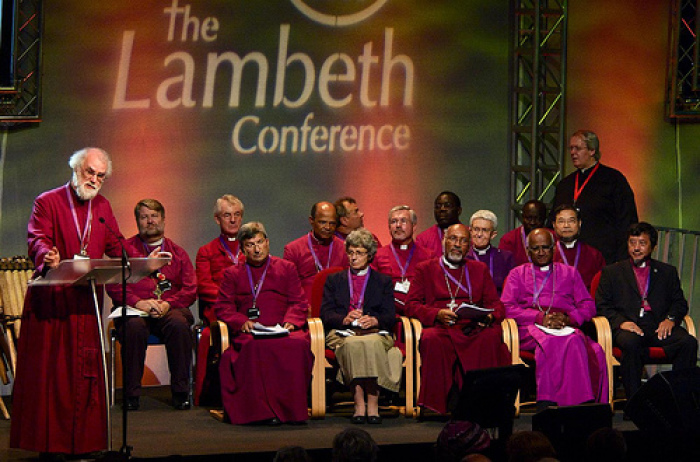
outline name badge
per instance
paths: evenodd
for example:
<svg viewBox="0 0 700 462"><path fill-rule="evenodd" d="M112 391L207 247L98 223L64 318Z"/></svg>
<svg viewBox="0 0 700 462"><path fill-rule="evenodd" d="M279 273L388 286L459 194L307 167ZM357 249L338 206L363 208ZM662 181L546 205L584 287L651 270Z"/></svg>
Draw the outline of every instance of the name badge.
<svg viewBox="0 0 700 462"><path fill-rule="evenodd" d="M88 260L90 259L89 256L81 254L75 254L73 258L75 260Z"/></svg>
<svg viewBox="0 0 700 462"><path fill-rule="evenodd" d="M394 288L394 291L397 292L401 293L406 294L409 292L410 286L410 281L406 280L402 281L397 281Z"/></svg>

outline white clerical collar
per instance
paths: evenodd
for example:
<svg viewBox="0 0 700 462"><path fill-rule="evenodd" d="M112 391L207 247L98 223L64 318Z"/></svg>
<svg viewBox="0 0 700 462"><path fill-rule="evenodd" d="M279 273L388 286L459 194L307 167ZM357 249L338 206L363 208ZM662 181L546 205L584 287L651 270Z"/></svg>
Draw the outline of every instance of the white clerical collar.
<svg viewBox="0 0 700 462"><path fill-rule="evenodd" d="M401 243L392 242L393 245L400 250L408 250L413 241L412 241L407 244L399 244Z"/></svg>
<svg viewBox="0 0 700 462"><path fill-rule="evenodd" d="M458 269L460 265L456 265L447 260L444 255L443 255L442 259L444 264L450 269Z"/></svg>
<svg viewBox="0 0 700 462"><path fill-rule="evenodd" d="M490 243L486 248L482 249L480 249L474 248L474 250L477 254L482 256L486 254L490 249L491 248Z"/></svg>
<svg viewBox="0 0 700 462"><path fill-rule="evenodd" d="M546 266L540 266L539 269L540 271L545 272L550 270L550 266L548 265L544 265Z"/></svg>
<svg viewBox="0 0 700 462"><path fill-rule="evenodd" d="M562 241L567 249L573 249L576 244L577 240L574 240L570 242L566 242Z"/></svg>
<svg viewBox="0 0 700 462"><path fill-rule="evenodd" d="M364 276L369 272L370 266L358 271L353 270L352 272L357 276Z"/></svg>
<svg viewBox="0 0 700 462"><path fill-rule="evenodd" d="M164 238L163 237L158 240L159 241L152 242L148 242L147 245L153 247L162 245Z"/></svg>
<svg viewBox="0 0 700 462"><path fill-rule="evenodd" d="M227 235L227 240L230 242L235 242L237 239L237 237L228 237Z"/></svg>
<svg viewBox="0 0 700 462"><path fill-rule="evenodd" d="M594 167L599 162L597 161L590 166L585 168L580 169L580 172L583 173L584 173Z"/></svg>

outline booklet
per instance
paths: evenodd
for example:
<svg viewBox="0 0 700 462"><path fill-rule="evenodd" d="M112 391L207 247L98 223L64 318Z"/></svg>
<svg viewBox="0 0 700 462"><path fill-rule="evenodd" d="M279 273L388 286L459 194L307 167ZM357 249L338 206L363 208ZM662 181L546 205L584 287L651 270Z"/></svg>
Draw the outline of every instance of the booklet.
<svg viewBox="0 0 700 462"><path fill-rule="evenodd" d="M371 333L375 333L379 335L383 335L387 336L392 334L385 330L380 330L372 329L372 332L362 333L364 332L352 329L336 329L336 334L343 337L355 336L360 335L366 335Z"/></svg>
<svg viewBox="0 0 700 462"><path fill-rule="evenodd" d="M126 316L132 316L149 317L148 313L144 312L133 307L127 305L127 311ZM112 311L108 317L108 319L113 319L118 318L122 316L122 306L116 308Z"/></svg>
<svg viewBox="0 0 700 462"><path fill-rule="evenodd" d="M567 336L573 334L576 330L570 326L566 326L561 329L556 329L548 328L538 324L534 325L539 328L539 329L548 334L556 336Z"/></svg>
<svg viewBox="0 0 700 462"><path fill-rule="evenodd" d="M274 326L265 326L257 322L255 322L253 328L250 332L255 336L283 336L289 334L289 330L283 327L279 323Z"/></svg>
<svg viewBox="0 0 700 462"><path fill-rule="evenodd" d="M489 308L485 308L470 304L466 303L462 303L455 311L459 318L466 319L479 319L484 317L493 312L494 310Z"/></svg>

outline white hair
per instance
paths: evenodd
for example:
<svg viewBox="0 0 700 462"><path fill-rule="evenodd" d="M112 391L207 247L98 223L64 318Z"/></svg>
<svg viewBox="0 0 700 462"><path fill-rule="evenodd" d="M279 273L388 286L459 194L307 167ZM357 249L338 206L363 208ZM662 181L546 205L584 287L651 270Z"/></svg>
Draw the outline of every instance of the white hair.
<svg viewBox="0 0 700 462"><path fill-rule="evenodd" d="M497 219L495 213L489 210L478 210L470 217L470 227L475 219L482 219L493 222L494 231L497 230L497 224L498 226Z"/></svg>

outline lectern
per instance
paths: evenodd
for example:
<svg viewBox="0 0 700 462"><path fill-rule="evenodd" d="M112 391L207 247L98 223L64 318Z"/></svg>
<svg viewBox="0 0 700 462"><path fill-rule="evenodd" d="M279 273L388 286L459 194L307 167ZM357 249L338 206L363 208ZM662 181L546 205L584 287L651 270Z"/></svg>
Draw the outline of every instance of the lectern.
<svg viewBox="0 0 700 462"><path fill-rule="evenodd" d="M107 371L102 318L97 295L97 285L118 283L122 282L122 269L126 271L125 278L126 283L135 283L167 264L171 258L133 258L128 260L125 269L122 261L118 259L72 259L62 260L57 268L50 270L45 276L31 280L27 283L32 286L81 285L89 285L92 292L100 342L105 395L105 401L107 421L105 427L107 435L108 451L112 451L111 424L111 411L109 403L108 372ZM126 438L126 430L123 437Z"/></svg>

